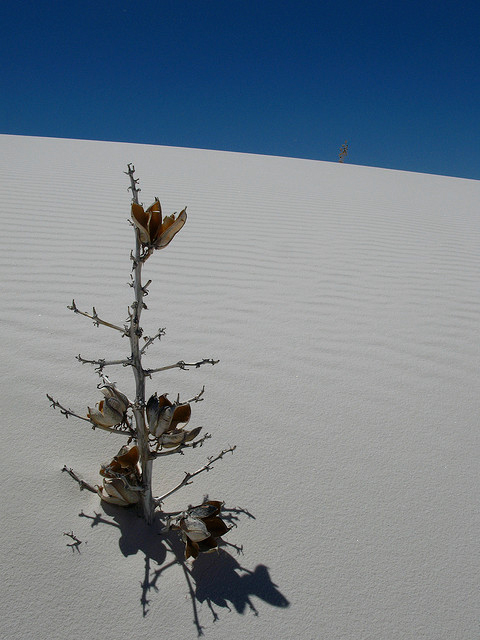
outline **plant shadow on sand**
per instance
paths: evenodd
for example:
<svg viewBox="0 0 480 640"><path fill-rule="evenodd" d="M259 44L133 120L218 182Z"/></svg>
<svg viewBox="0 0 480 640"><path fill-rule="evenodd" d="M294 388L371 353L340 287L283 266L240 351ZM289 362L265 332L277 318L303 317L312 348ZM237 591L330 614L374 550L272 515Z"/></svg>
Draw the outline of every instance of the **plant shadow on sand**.
<svg viewBox="0 0 480 640"><path fill-rule="evenodd" d="M211 613L214 622L220 618L218 610L225 609L242 614L249 610L258 616L258 611L250 598L254 596L273 606L284 608L289 606L289 602L272 581L267 566L258 564L253 571L241 566L240 562L224 548L232 548L237 556L241 555L242 549L223 541L223 545L216 551L201 555L192 563L184 559L184 545L176 531L169 531L159 535L166 522L158 514L153 525L149 526L139 517L134 509L126 509L108 504L102 503L103 513L86 514L82 511L79 515L92 521L90 526L109 525L118 528L120 532L119 547L125 557L143 552L145 559L144 575L141 584L141 594L140 601L144 618L149 612L152 593L159 591L159 580L164 572L176 565L182 568L192 603L193 621L199 636L203 635L203 627L200 621L198 603L206 603ZM254 518L248 511L239 508L227 509L222 510L222 519L234 526L241 514Z"/></svg>

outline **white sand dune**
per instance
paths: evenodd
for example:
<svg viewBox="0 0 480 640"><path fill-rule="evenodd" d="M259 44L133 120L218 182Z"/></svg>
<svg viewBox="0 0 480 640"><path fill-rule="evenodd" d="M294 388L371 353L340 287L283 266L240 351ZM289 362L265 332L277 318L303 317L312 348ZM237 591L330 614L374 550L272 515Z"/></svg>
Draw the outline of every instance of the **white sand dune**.
<svg viewBox="0 0 480 640"><path fill-rule="evenodd" d="M142 145L10 136L1 136L1 335L3 375L2 424L3 444L1 530L2 582L0 636L8 639L195 638L201 627L209 639L394 640L472 640L479 637L478 442L480 339L480 182L304 160ZM148 334L166 326L166 336L149 350L148 364L159 366L183 359L220 358L218 366L157 374L147 390L192 398L205 384L205 401L194 406L192 426L201 425L214 436L202 448L155 463L155 487L162 493L229 444L239 448L168 500L164 508L175 510L200 502L205 494L250 511L255 520L244 515L224 540L243 547L243 556L227 545L221 553L200 557L187 575L166 542L131 512L103 505L60 470L66 463L92 484L99 481L98 466L113 456L123 442L49 408L46 392L80 413L100 399L94 370L73 357L125 357L129 345L118 334L66 310L71 300L113 322L123 322L131 299L129 254L134 235L129 224L128 162L134 162L146 205L158 194L167 213L188 206L188 224L165 251L158 252L145 264L145 277L153 279L143 324ZM130 371L120 368L107 372L128 394L134 389ZM82 543L79 554L68 548L64 532L73 530Z"/></svg>

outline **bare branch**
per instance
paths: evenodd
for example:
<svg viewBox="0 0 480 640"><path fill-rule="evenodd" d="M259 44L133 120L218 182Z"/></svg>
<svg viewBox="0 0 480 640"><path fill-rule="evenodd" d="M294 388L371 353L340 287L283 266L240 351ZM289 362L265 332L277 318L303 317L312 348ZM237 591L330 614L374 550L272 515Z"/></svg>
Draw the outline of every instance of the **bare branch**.
<svg viewBox="0 0 480 640"><path fill-rule="evenodd" d="M126 335L128 330L125 326L123 327L118 326L100 319L94 307L93 306L92 314L87 313L82 311L77 308L74 300L72 300L72 304L66 307L75 313L79 314L88 318L92 319L95 326L103 325L118 331L125 335Z"/></svg>
<svg viewBox="0 0 480 640"><path fill-rule="evenodd" d="M145 376L150 376L151 374L172 369L177 368L187 370L190 368L198 368L204 364L211 364L212 366L218 363L220 360L208 359L204 359L199 361L191 363L188 363L182 360L174 364L154 369L150 369L144 370Z"/></svg>
<svg viewBox="0 0 480 640"><path fill-rule="evenodd" d="M161 340L161 337L165 335L166 329L164 328L159 328L157 332L154 336L150 337L144 336L145 343L143 346L140 350L140 355L143 355L148 347L157 339Z"/></svg>
<svg viewBox="0 0 480 640"><path fill-rule="evenodd" d="M234 446L224 450L219 454L217 456L208 458L208 463L193 473L185 472L185 476L181 482L178 485L168 492L154 499L155 506L160 506L164 501L168 497L181 488L191 483L192 478L204 471L209 471L214 463L225 456L227 453L232 452L237 448Z"/></svg>
<svg viewBox="0 0 480 640"><path fill-rule="evenodd" d="M136 185L140 182L138 178L134 178L135 167L132 163L128 163L127 167L128 171L124 173L129 176L131 185L126 189L132 191L133 200L138 204L138 194L142 189Z"/></svg>
<svg viewBox="0 0 480 640"><path fill-rule="evenodd" d="M203 401L203 400L202 396L205 390L205 386L203 386L200 392L194 397L184 402L189 403L195 403ZM178 404L183 404L183 403L180 399L180 395L178 392L176 400L177 405Z"/></svg>
<svg viewBox="0 0 480 640"><path fill-rule="evenodd" d="M201 390L196 396L186 402L189 403L195 403L203 401L203 399L201 396L204 394L205 390L205 386L203 386Z"/></svg>
<svg viewBox="0 0 480 640"><path fill-rule="evenodd" d="M81 420L91 423L90 419L79 415L69 409L68 409L63 406L57 401L52 398L49 394L45 394L51 403L53 409L59 408L61 413L67 418L70 416L73 416Z"/></svg>
<svg viewBox="0 0 480 640"><path fill-rule="evenodd" d="M91 492L97 494L97 492L95 488L91 485L78 477L74 471L70 468L68 468L65 464L63 468L62 467L62 472L67 472L80 486L80 490L86 489Z"/></svg>
<svg viewBox="0 0 480 640"><path fill-rule="evenodd" d="M91 364L97 366L97 371L100 372L102 371L104 367L109 366L115 365L130 366L132 365L131 359L129 358L114 360L109 361L104 359L92 360L87 359L83 358L79 353L76 357L77 360L83 364Z"/></svg>
<svg viewBox="0 0 480 640"><path fill-rule="evenodd" d="M51 403L52 408L56 409L57 407L60 411L67 419L69 416L73 416L79 419L87 422L92 425L92 430L99 429L109 432L114 433L118 433L124 435L132 436L132 430L130 426L126 424L124 428L108 427L103 427L97 424L92 422L89 418L79 415L69 409L66 408L57 401L52 398L49 394L45 394Z"/></svg>

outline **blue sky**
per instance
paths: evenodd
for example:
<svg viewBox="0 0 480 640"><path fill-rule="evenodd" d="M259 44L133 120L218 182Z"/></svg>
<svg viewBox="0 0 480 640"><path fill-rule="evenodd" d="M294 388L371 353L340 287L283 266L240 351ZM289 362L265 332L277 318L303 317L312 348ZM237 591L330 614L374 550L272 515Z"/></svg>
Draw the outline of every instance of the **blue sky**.
<svg viewBox="0 0 480 640"><path fill-rule="evenodd" d="M225 150L336 161L341 143L349 141L349 163L480 179L480 2L445 1L344 1L196 0L18 0L0 3L2 71L0 75L0 133L121 141Z"/></svg>

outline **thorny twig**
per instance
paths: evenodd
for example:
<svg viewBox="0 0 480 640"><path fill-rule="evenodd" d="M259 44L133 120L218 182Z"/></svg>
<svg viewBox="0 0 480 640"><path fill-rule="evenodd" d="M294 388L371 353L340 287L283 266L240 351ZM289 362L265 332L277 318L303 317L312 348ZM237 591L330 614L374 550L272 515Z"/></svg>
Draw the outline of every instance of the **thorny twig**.
<svg viewBox="0 0 480 640"><path fill-rule="evenodd" d="M201 390L196 396L191 399L188 400L187 403L191 403L195 402L195 403L203 401L203 399L202 397L205 391L205 386L203 386Z"/></svg>
<svg viewBox="0 0 480 640"><path fill-rule="evenodd" d="M70 416L73 416L79 419L87 422L91 424L93 431L97 428L109 432L114 433L118 433L124 435L132 435L132 429L127 424L125 428L109 427L103 427L96 423L94 423L88 418L81 416L70 410L61 405L58 401L54 400L49 394L45 394L51 403L52 408L59 408L61 413L67 418Z"/></svg>
<svg viewBox="0 0 480 640"><path fill-rule="evenodd" d="M140 350L140 355L143 355L148 347L157 339L161 339L161 337L165 335L166 329L164 328L160 328L154 336L150 337L144 337L145 343L141 349Z"/></svg>
<svg viewBox="0 0 480 640"><path fill-rule="evenodd" d="M136 186L139 182L139 178L134 178L133 175L135 171L135 166L131 163L127 164L128 171L123 173L129 176L131 181L131 186L127 187L127 191L131 189L134 200L137 201L138 199L138 194L141 190L141 188Z"/></svg>
<svg viewBox="0 0 480 640"><path fill-rule="evenodd" d="M97 371L100 372L102 371L104 367L109 366L115 365L130 366L132 365L131 359L129 358L114 360L106 360L102 358L97 360L92 360L84 358L79 353L76 357L77 360L83 364L91 364L97 366Z"/></svg>
<svg viewBox="0 0 480 640"><path fill-rule="evenodd" d="M154 502L156 506L160 506L165 499L181 488L191 483L191 479L204 471L209 471L214 463L218 460L224 457L227 453L232 452L236 449L236 445L224 450L219 454L217 456L208 458L208 463L196 471L191 473L185 471L185 475L182 481L175 487L171 490L161 496L154 498Z"/></svg>
<svg viewBox="0 0 480 640"><path fill-rule="evenodd" d="M95 488L91 485L85 481L79 478L75 472L72 470L74 469L68 468L65 464L63 468L62 467L62 472L67 472L80 486L80 490L86 489L91 492L97 494L97 492Z"/></svg>
<svg viewBox="0 0 480 640"><path fill-rule="evenodd" d="M90 419L79 415L69 409L62 406L59 402L55 400L49 394L45 394L51 403L52 408L56 409L56 407L60 409L61 414L65 415L67 419L70 415L87 422L91 423Z"/></svg>
<svg viewBox="0 0 480 640"><path fill-rule="evenodd" d="M111 323L105 321L99 318L94 306L91 314L87 313L80 310L77 307L74 300L72 300L72 304L67 306L67 308L75 313L79 314L88 318L92 319L95 326L103 325L116 330L120 332L125 336L127 331L126 327L120 327Z"/></svg>
<svg viewBox="0 0 480 640"><path fill-rule="evenodd" d="M199 361L191 363L188 363L182 360L174 364L158 368L152 369L148 369L144 370L145 376L150 376L151 374L172 369L177 368L184 370L188 370L188 368L198 368L204 364L211 364L212 366L218 363L219 360L205 358Z"/></svg>

